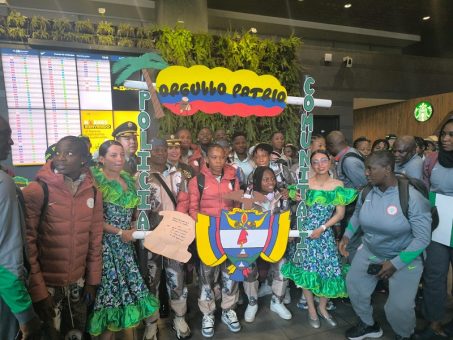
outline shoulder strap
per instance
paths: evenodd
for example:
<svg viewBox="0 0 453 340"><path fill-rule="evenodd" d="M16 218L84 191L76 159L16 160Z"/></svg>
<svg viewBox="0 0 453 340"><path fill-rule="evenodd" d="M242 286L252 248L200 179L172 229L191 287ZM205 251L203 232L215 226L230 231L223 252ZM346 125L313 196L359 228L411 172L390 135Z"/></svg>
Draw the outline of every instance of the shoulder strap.
<svg viewBox="0 0 453 340"><path fill-rule="evenodd" d="M398 182L399 198L403 214L407 219L408 217L409 195L409 180L406 178L401 177L397 177Z"/></svg>
<svg viewBox="0 0 453 340"><path fill-rule="evenodd" d="M94 185L92 187L93 193L93 197L94 203L93 202L94 207L96 205L97 191L96 187Z"/></svg>
<svg viewBox="0 0 453 340"><path fill-rule="evenodd" d="M342 157L341 162L341 166L340 164L341 172L344 176L344 162L346 159L351 157L359 159L363 162L364 162L364 158L360 155L354 152L348 152Z"/></svg>
<svg viewBox="0 0 453 340"><path fill-rule="evenodd" d="M174 205L175 209L177 205L177 202L174 196L174 195L168 186L165 182L160 176L160 175L156 173L152 173L152 174L159 182L164 189Z"/></svg>
<svg viewBox="0 0 453 340"><path fill-rule="evenodd" d="M202 196L204 189L205 182L205 178L204 174L200 173L197 176L197 181L199 193L199 201L201 201Z"/></svg>
<svg viewBox="0 0 453 340"><path fill-rule="evenodd" d="M362 189L361 196L361 200L362 206L364 202L366 197L371 190L372 190L372 186L369 184L368 184Z"/></svg>
<svg viewBox="0 0 453 340"><path fill-rule="evenodd" d="M49 198L49 193L47 183L38 180L37 182L40 184L43 190L43 202L41 210L41 214L39 220L38 229L38 231L40 227L41 229L42 223L47 213Z"/></svg>

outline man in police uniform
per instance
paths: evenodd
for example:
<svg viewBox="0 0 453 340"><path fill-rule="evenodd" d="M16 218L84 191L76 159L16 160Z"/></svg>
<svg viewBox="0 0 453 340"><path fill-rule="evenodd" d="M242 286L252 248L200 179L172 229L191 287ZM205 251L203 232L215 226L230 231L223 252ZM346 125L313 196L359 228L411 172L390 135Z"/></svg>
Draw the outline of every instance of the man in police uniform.
<svg viewBox="0 0 453 340"><path fill-rule="evenodd" d="M121 143L124 149L126 160L123 170L124 170L133 176L137 173L137 165L139 160L135 153L136 153L138 148L137 133L137 126L134 122L128 121L121 124L113 131L112 135L117 141Z"/></svg>

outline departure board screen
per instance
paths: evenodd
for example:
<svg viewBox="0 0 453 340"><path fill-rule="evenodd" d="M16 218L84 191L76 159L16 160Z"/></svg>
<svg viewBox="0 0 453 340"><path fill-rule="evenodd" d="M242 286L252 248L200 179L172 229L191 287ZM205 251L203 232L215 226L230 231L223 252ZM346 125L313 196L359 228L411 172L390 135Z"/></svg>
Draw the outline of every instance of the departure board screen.
<svg viewBox="0 0 453 340"><path fill-rule="evenodd" d="M45 162L44 155L47 147L55 143L64 136L85 134L97 140L96 146L101 142L98 129L86 129L81 116L90 112L90 122L105 121L111 122L111 126L101 138L111 138L111 129L117 126L114 111L120 109L124 111L138 112L137 91L132 89L125 91L123 86L113 86L115 77L111 72L112 64L125 56L94 54L85 54L80 52L28 50L1 48L1 56L9 117L14 143L12 150L13 165L17 166L26 165L39 165ZM134 74L131 79L140 79L140 74ZM136 121L138 117L130 117L130 120ZM114 96L116 104L113 108Z"/></svg>

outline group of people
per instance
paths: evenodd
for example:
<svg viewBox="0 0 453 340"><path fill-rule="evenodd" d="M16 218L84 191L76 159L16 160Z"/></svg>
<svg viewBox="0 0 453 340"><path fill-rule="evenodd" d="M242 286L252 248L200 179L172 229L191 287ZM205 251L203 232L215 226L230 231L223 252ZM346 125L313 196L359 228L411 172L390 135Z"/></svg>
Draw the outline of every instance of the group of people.
<svg viewBox="0 0 453 340"><path fill-rule="evenodd" d="M111 140L106 141L91 156L87 139L71 136L63 137L49 153L47 162L38 172L35 180L21 190L16 190L13 180L0 170L0 327L2 338L15 339L19 327L24 339L39 333L45 338L56 339L71 335L81 339L89 334L104 339L114 339L117 332L122 331L124 339L135 339L137 325L144 324L143 339L157 339L159 312L167 302L172 312L172 326L178 339L190 338L191 331L186 318L189 277L198 275L198 308L202 314L201 334L205 337L214 337L216 301L220 300L221 320L231 332L240 332L241 324L235 310L238 303L246 298L245 322L254 322L261 296L271 293L270 310L283 319L292 320L292 314L286 305L290 302L289 282L303 290L297 307L308 310L307 321L313 328L319 328L322 322L334 327L338 324L330 311L335 308L332 299L348 297L360 322L345 333L348 340L382 336L382 330L373 317L371 296L379 281L388 282L388 297L384 310L397 339L409 339L412 335L422 339L453 335L453 324L442 325L447 293L447 278L452 248L431 240L432 211L429 200L415 185L422 180L430 191L453 197L453 118L440 128L436 150L424 151L419 139L409 136L392 136L372 143L363 136L350 147L341 131L312 136L308 190L305 197L289 195L300 178L297 147L285 143L284 134L279 131L272 134L270 143L260 143L249 148L245 133L235 132L230 139L225 130L212 131L206 127L197 132L197 143L193 143L191 130L180 128L172 135L150 140L148 215L152 230L160 223L160 211L179 211L197 219L197 213L220 218L221 211L240 207L240 203L224 198L225 194L239 190L252 199L258 195L266 199L253 202L253 210L275 214L290 210L291 228L296 229L296 211L299 204L306 205L307 215L300 226L309 237L288 239L286 253L280 261L270 264L259 259L251 267L243 284L232 279L229 260L218 266L207 266L198 259L195 246L191 247L192 259L187 264L147 251L142 241L134 239L139 199L137 195L137 125L128 121L115 129ZM415 299L423 274L424 317L430 323L421 333L415 334ZM6 159L13 143L8 122L0 118L0 160ZM401 193L407 191L404 203Z"/></svg>

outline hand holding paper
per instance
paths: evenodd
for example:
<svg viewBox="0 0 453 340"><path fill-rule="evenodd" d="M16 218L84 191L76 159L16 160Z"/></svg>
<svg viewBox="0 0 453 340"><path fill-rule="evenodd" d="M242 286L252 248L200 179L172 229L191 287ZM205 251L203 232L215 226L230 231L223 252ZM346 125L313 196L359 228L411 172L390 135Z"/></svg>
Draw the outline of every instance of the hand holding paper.
<svg viewBox="0 0 453 340"><path fill-rule="evenodd" d="M180 212L174 211L163 211L159 213L163 218L161 222L154 230L149 232L145 237L144 246L150 251L181 262L186 263L190 259L191 255L187 250L188 246L192 243L195 237L195 221L190 216Z"/></svg>

